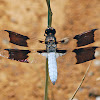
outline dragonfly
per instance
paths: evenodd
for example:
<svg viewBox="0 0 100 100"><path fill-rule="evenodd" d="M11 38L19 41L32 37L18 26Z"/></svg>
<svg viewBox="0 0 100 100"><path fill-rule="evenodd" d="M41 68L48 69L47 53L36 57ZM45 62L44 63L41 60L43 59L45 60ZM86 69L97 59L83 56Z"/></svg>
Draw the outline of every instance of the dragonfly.
<svg viewBox="0 0 100 100"><path fill-rule="evenodd" d="M46 29L44 34L45 38L45 40L44 41L40 40L39 41L40 43L44 43L46 45L46 49L44 50L36 50L36 52L47 58L48 58L48 65L49 75L50 79L53 84L54 85L57 79L57 64L56 59L60 56L62 56L66 54L67 52L67 50L63 50L63 49L61 50L57 48L57 44L61 44L66 42L66 39L60 40L62 41L57 41L55 36L56 32L56 30L52 27L50 27ZM73 52L77 55L75 56L77 61L76 64L84 63L85 62L95 59L97 55L96 54L96 49L100 47L96 46L85 47L85 46L94 42L95 42L94 38L94 34L97 29L94 29L87 31L77 35L72 38L76 40L77 40L77 46L78 48L71 51ZM13 49L5 48L5 50L4 48L1 54L0 52L0 56L3 57L5 57L9 59L19 61L19 62L30 63L29 60L29 55L27 55L33 51L29 50L15 49ZM9 37L9 43L20 46L24 47L28 47L27 40L31 39L27 36L25 36L15 32L7 30L3 30L5 33L6 31ZM7 52L7 56L6 57L3 53ZM68 40L67 41L68 43Z"/></svg>

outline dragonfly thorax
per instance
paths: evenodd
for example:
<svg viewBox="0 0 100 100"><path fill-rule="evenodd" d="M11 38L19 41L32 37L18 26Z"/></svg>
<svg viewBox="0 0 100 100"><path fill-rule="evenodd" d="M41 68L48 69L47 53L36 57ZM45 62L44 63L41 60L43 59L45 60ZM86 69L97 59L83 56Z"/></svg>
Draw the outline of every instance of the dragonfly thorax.
<svg viewBox="0 0 100 100"><path fill-rule="evenodd" d="M47 45L46 46L47 52L56 52L56 46L57 48L56 44L49 44Z"/></svg>
<svg viewBox="0 0 100 100"><path fill-rule="evenodd" d="M56 48L57 46L56 42L56 38L52 36L47 36L45 40L46 48L47 52L56 52Z"/></svg>

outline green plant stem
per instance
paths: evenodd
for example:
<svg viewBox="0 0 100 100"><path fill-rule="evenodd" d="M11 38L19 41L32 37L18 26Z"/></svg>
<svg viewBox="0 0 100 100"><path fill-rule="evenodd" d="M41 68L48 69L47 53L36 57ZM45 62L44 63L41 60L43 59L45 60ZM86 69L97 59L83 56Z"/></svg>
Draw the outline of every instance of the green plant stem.
<svg viewBox="0 0 100 100"><path fill-rule="evenodd" d="M48 27L51 27L52 21L52 11L50 5L50 0L46 0L48 8Z"/></svg>
<svg viewBox="0 0 100 100"><path fill-rule="evenodd" d="M45 89L45 95L44 100L48 100L48 58L46 58L46 76ZM50 0L46 0L47 5L48 9L48 28L51 27L52 21L52 13L50 5Z"/></svg>

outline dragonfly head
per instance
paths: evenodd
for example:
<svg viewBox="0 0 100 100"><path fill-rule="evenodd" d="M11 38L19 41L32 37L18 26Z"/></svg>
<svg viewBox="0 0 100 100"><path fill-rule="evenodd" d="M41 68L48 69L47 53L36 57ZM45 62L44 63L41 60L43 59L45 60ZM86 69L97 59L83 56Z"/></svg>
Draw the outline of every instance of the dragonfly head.
<svg viewBox="0 0 100 100"><path fill-rule="evenodd" d="M48 35L52 36L53 35L54 36L56 32L56 30L54 28L50 27L46 29L45 32L44 36L48 36Z"/></svg>

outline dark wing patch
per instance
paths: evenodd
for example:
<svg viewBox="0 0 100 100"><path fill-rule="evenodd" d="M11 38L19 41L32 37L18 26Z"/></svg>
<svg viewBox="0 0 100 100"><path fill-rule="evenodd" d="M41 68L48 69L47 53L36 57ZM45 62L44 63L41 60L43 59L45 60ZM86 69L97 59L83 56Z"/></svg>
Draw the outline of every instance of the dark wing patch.
<svg viewBox="0 0 100 100"><path fill-rule="evenodd" d="M56 58L59 58L57 57L62 56L66 54L67 50L58 50L57 48L56 53Z"/></svg>
<svg viewBox="0 0 100 100"><path fill-rule="evenodd" d="M75 36L74 39L79 40L77 42L77 46L80 47L81 46L85 46L86 45L94 42L94 32L98 29L93 29L87 32L85 32L81 34Z"/></svg>
<svg viewBox="0 0 100 100"><path fill-rule="evenodd" d="M45 43L45 41L39 40L40 43Z"/></svg>
<svg viewBox="0 0 100 100"><path fill-rule="evenodd" d="M76 55L77 63L75 64L83 63L87 61L95 59L95 55L94 57L95 53L95 49L99 47L87 47L85 48L75 49L72 51L76 53Z"/></svg>
<svg viewBox="0 0 100 100"><path fill-rule="evenodd" d="M37 52L43 56L47 57L48 56L47 51L48 50L38 50Z"/></svg>
<svg viewBox="0 0 100 100"><path fill-rule="evenodd" d="M67 50L56 50L57 53L66 53ZM36 52L41 53L47 53L47 50L39 50Z"/></svg>
<svg viewBox="0 0 100 100"><path fill-rule="evenodd" d="M9 52L9 56L8 59L16 60L21 62L25 62L28 63L27 59L28 57L28 55L27 54L31 52L29 50L25 50L11 49L3 49L6 50Z"/></svg>
<svg viewBox="0 0 100 100"><path fill-rule="evenodd" d="M14 32L7 30L3 30L6 31L9 33L10 42L17 45L22 46L23 46L27 47L27 43L26 40L29 39L28 37Z"/></svg>
<svg viewBox="0 0 100 100"><path fill-rule="evenodd" d="M39 50L36 52L41 53L47 53L47 50Z"/></svg>
<svg viewBox="0 0 100 100"><path fill-rule="evenodd" d="M56 50L57 53L66 53L68 51L66 50Z"/></svg>

